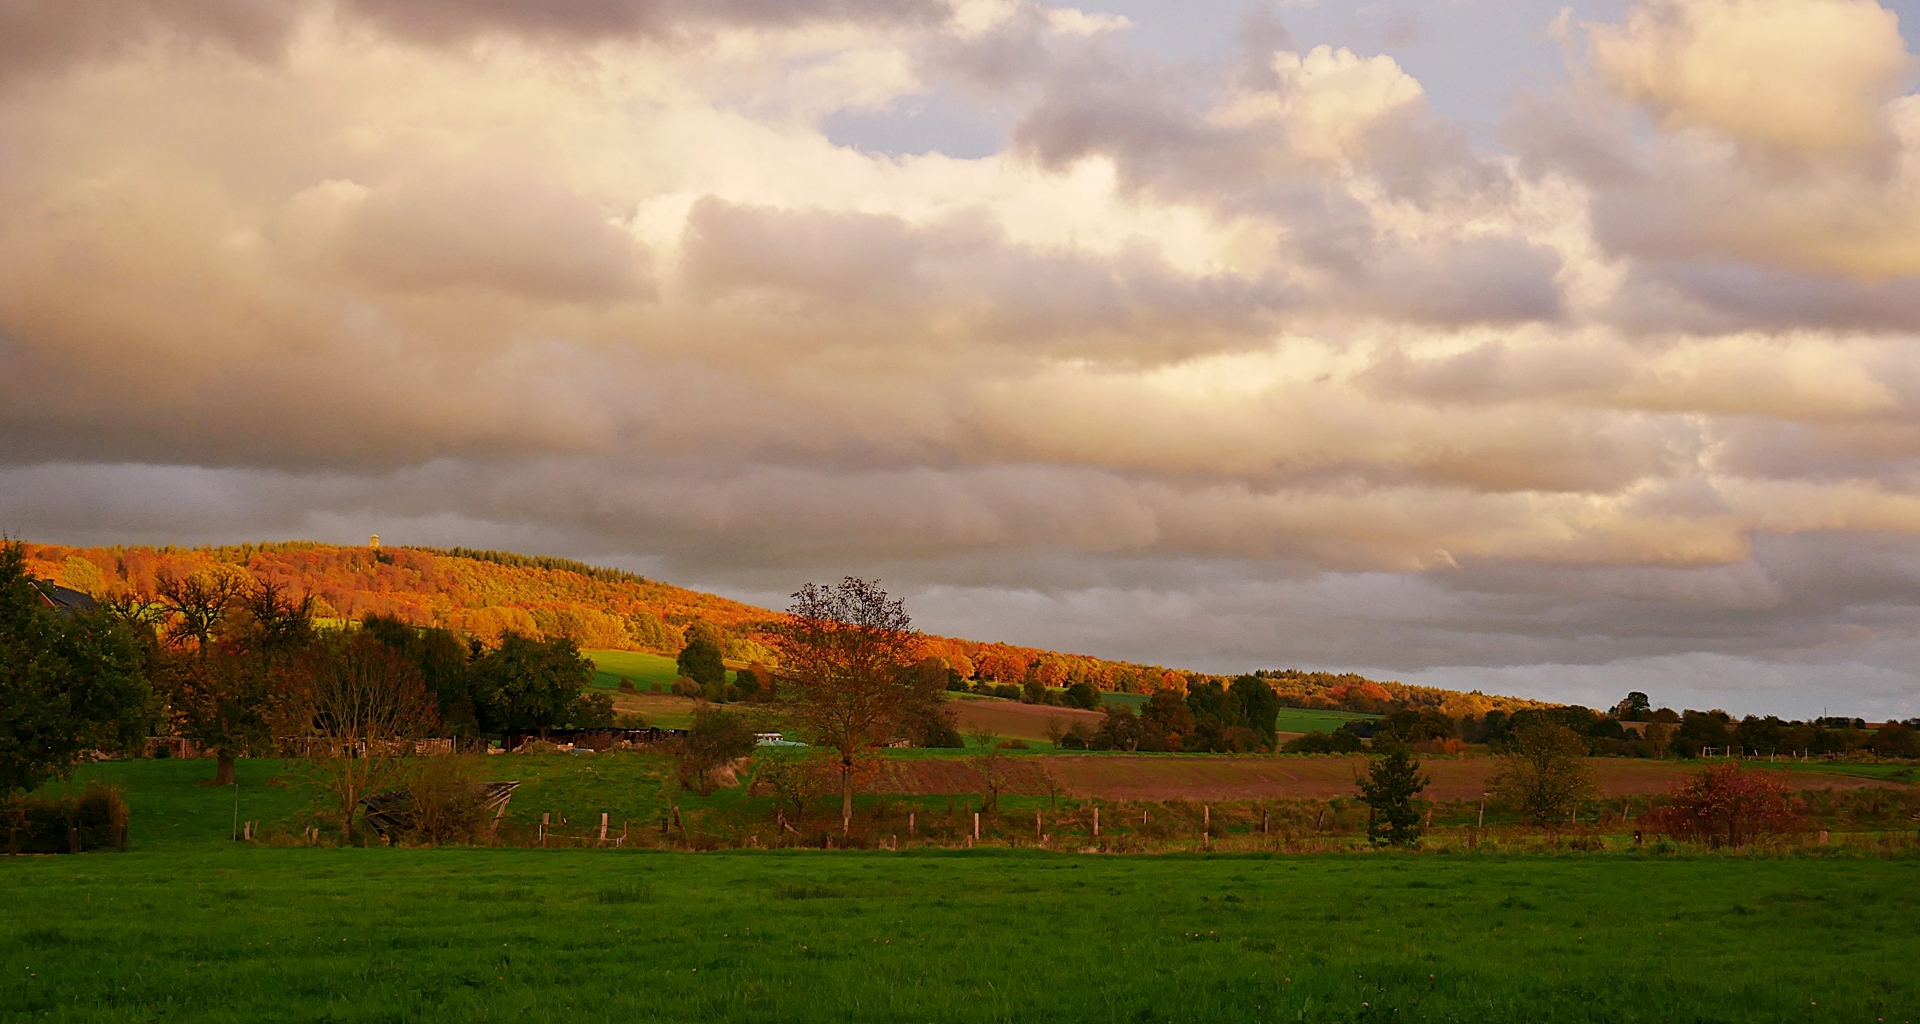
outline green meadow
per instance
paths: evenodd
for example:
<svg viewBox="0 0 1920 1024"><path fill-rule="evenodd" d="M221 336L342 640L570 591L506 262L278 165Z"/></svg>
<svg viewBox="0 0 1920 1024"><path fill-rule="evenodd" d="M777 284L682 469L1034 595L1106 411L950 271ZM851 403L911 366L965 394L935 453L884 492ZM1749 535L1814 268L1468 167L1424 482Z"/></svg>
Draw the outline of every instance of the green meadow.
<svg viewBox="0 0 1920 1024"><path fill-rule="evenodd" d="M996 1021L1909 1021L1920 1004L1912 860L1582 857L1102 857L1005 852L821 853L256 848L222 844L0 863L0 1020L19 1021Z"/></svg>
<svg viewBox="0 0 1920 1024"><path fill-rule="evenodd" d="M622 677L629 679L641 690L649 690L652 684L659 683L664 690L679 676L676 659L658 654L619 650L588 650L582 652L594 662L596 670L593 685L602 688L617 688Z"/></svg>
<svg viewBox="0 0 1920 1024"><path fill-rule="evenodd" d="M121 784L133 811L129 852L0 859L0 1021L981 1021L1904 1021L1920 1010L1920 901L1914 857L1606 854L1090 855L996 849L888 852L333 848L254 846L229 840L234 817L288 821L306 804L302 792L275 781L284 762L242 759L237 789L200 786L211 762L158 760L95 765L81 774ZM656 816L668 802L716 809L739 795L721 790L708 802L674 790L657 758L487 758L488 767L525 780L513 803L515 816Z"/></svg>

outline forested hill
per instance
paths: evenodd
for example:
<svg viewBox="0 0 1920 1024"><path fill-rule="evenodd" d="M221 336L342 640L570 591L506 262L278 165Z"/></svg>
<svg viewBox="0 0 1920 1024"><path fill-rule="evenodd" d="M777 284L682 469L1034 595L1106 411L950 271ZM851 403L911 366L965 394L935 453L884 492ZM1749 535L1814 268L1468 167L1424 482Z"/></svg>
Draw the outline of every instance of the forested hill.
<svg viewBox="0 0 1920 1024"><path fill-rule="evenodd" d="M159 580L221 565L243 567L257 578L287 584L294 593L312 595L322 619L351 620L377 613L462 630L491 645L505 632L573 638L581 647L678 652L689 624L704 619L726 635L728 658L739 662L772 661L764 633L781 613L619 571L563 559L464 549L342 547L305 541L196 548L150 547L79 548L26 543L29 573L102 598L152 594ZM930 652L964 677L1016 683L1032 677L1055 686L1085 679L1102 689L1143 692L1215 677L1204 674L1005 644L930 636ZM1263 672L1288 705L1380 712L1398 704L1442 707L1455 716L1536 706L1532 701L1419 687L1349 675L1282 671Z"/></svg>

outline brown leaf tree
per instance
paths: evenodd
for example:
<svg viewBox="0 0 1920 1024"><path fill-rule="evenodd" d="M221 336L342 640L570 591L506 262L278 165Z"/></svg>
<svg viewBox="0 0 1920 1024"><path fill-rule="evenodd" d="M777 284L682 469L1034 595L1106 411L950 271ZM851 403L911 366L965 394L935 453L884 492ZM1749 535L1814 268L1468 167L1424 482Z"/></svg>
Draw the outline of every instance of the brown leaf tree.
<svg viewBox="0 0 1920 1024"><path fill-rule="evenodd" d="M875 582L846 576L836 587L809 583L793 595L788 618L777 627L774 637L794 714L818 743L836 751L841 785L843 832L850 832L856 777L861 761L886 740L927 700L908 670L920 656L921 641L901 600L893 599Z"/></svg>

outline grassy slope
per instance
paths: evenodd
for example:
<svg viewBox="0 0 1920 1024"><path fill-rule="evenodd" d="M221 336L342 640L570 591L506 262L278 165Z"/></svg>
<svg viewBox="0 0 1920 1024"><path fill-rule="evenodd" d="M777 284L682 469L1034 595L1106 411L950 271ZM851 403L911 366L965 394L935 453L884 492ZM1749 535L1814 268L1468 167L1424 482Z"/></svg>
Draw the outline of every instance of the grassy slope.
<svg viewBox="0 0 1920 1024"><path fill-rule="evenodd" d="M679 675L676 658L643 652L619 650L592 649L581 651L595 663L596 669L593 685L602 688L617 688L621 677L631 679L640 690L646 691L657 681L665 690ZM731 682L738 673L727 669L726 678Z"/></svg>
<svg viewBox="0 0 1920 1024"><path fill-rule="evenodd" d="M1332 732L1349 721L1377 719L1381 716L1327 710L1283 708L1279 711L1276 727L1278 732Z"/></svg>
<svg viewBox="0 0 1920 1024"><path fill-rule="evenodd" d="M604 688L617 688L620 677L630 678L640 690L648 690L653 683L660 683L663 689L678 677L677 663L673 657L634 651L608 650L587 650L582 652L594 661L596 668L594 686Z"/></svg>
<svg viewBox="0 0 1920 1024"><path fill-rule="evenodd" d="M13 862L0 873L0 1021L407 1021L725 1020L734 1021L1298 1020L1621 1021L1908 1021L1919 1007L1911 860L1351 857L1339 858L1099 858L1033 854L633 854L566 851L249 849L220 846Z"/></svg>

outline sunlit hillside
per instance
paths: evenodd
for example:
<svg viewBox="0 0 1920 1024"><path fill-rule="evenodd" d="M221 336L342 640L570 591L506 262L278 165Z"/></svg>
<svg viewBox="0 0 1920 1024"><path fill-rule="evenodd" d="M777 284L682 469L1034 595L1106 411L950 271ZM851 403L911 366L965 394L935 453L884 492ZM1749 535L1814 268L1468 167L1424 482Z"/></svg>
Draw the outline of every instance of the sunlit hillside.
<svg viewBox="0 0 1920 1024"><path fill-rule="evenodd" d="M451 627L493 645L504 632L570 637L584 648L677 653L689 625L702 619L719 627L727 639L727 658L740 663L772 662L765 632L781 613L632 574L564 559L462 549L344 547L305 541L195 548L153 547L82 548L27 543L29 572L101 598L152 596L161 580L218 564L242 566L257 578L284 583L295 593L313 595L319 617L350 621L371 614L393 615L418 624ZM965 678L1017 683L1033 677L1055 687L1085 680L1101 689L1143 693L1214 677L1205 674L1013 645L929 636L928 650ZM1458 715L1531 706L1536 702L1412 686L1353 675L1284 670L1265 674L1288 705L1379 712L1394 704L1433 705Z"/></svg>

